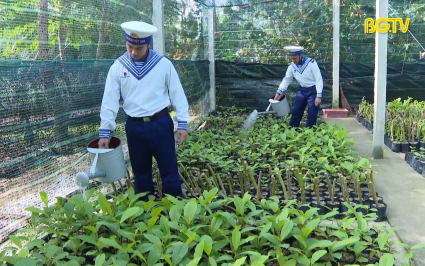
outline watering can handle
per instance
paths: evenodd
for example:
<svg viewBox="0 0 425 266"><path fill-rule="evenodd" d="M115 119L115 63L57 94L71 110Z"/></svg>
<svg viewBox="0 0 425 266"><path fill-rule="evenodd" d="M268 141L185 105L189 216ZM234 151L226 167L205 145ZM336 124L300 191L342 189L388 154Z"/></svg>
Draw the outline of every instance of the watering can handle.
<svg viewBox="0 0 425 266"><path fill-rule="evenodd" d="M90 170L90 174L94 174L95 172L97 162L98 156L100 154L96 153L94 159Z"/></svg>

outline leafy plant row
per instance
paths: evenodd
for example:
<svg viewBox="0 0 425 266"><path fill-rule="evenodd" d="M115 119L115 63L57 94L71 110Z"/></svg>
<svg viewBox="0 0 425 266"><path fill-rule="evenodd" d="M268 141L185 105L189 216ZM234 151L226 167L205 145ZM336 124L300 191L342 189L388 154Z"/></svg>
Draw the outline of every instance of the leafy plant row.
<svg viewBox="0 0 425 266"><path fill-rule="evenodd" d="M373 227L369 224L375 214L364 215L355 208L346 203L347 215L339 221L333 218L339 212L335 211L320 216L317 208L310 208L304 212L298 207L294 199L284 204L276 197L254 201L247 192L241 197L237 196L222 198L218 197L218 189L204 190L198 199L177 199L168 195L157 201L151 196L148 202L138 200L145 193L135 194L132 187L125 192L108 200L103 194L93 197L93 189L88 191L86 195L78 194L68 198L57 197L57 203L49 206L46 192L39 195L44 203L44 208L29 207L25 210L32 212L30 227L26 228L28 236L10 236L14 246L6 247L0 254L0 265L96 265L216 265L231 266L246 265L309 265L364 264L394 265L395 244L403 246L407 251L403 258L407 262L402 265L413 265L411 258L414 251L425 245L419 245L412 247L391 240L395 230L379 226ZM43 232L49 234L48 238L35 238L35 232Z"/></svg>
<svg viewBox="0 0 425 266"><path fill-rule="evenodd" d="M275 195L280 199L285 201L296 199L297 203L318 206L320 214L326 213L328 209L338 208L342 214L347 210L343 202L353 205L363 205L365 214L369 208L378 210L378 220L385 220L386 205L375 191L372 170L368 160L364 158L357 159L351 148L353 143L351 138L346 137L346 132L336 125L321 123L315 129L299 128L287 128L288 118L277 119L271 115L258 117L255 127L247 131L241 129L245 117L243 110L233 109L213 116L207 116L200 130L192 132L185 143L179 146L177 150L181 180L183 184L185 196L194 197L201 195L203 190L218 187L225 196L242 195L247 192L259 200Z"/></svg>
<svg viewBox="0 0 425 266"><path fill-rule="evenodd" d="M394 152L400 152L405 153L414 150L419 150L421 147L425 149L425 102L420 102L409 97L403 101L399 98L387 103L386 110L385 133L385 144ZM361 103L360 103L356 113L356 119L372 132L373 127L374 105L375 104L366 102L364 98Z"/></svg>

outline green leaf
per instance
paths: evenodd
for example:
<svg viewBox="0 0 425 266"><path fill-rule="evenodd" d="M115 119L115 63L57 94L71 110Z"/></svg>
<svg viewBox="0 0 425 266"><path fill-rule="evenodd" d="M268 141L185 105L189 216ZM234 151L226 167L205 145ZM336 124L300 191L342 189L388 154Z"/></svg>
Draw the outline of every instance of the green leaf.
<svg viewBox="0 0 425 266"><path fill-rule="evenodd" d="M394 264L394 255L387 253L385 254L380 258L379 262L379 266L393 266Z"/></svg>
<svg viewBox="0 0 425 266"><path fill-rule="evenodd" d="M178 265L186 255L186 254L188 251L188 247L186 243L179 242L175 244L172 255L172 265Z"/></svg>
<svg viewBox="0 0 425 266"><path fill-rule="evenodd" d="M408 260L412 258L413 254L411 253L405 253L404 255L403 253L402 260Z"/></svg>
<svg viewBox="0 0 425 266"><path fill-rule="evenodd" d="M210 228L211 226L210 232L212 236L220 227L223 221L223 217L221 216L214 216L212 219Z"/></svg>
<svg viewBox="0 0 425 266"><path fill-rule="evenodd" d="M232 245L234 249L235 253L238 249L241 241L241 232L239 231L239 227L238 227L234 229L232 233Z"/></svg>
<svg viewBox="0 0 425 266"><path fill-rule="evenodd" d="M213 257L209 257L209 261L208 259L210 265L208 266L217 266L217 264L214 258Z"/></svg>
<svg viewBox="0 0 425 266"><path fill-rule="evenodd" d="M117 243L115 239L109 239L101 237L99 240L99 242L109 246L111 246L121 251L125 252L123 248Z"/></svg>
<svg viewBox="0 0 425 266"><path fill-rule="evenodd" d="M262 236L262 237L266 239L275 245L278 246L280 245L279 239L275 236L270 234L271 233L267 233Z"/></svg>
<svg viewBox="0 0 425 266"><path fill-rule="evenodd" d="M203 235L200 240L200 241L204 242L204 250L208 256L211 254L213 243L213 241L211 237L207 235Z"/></svg>
<svg viewBox="0 0 425 266"><path fill-rule="evenodd" d="M140 208L138 207L131 207L127 209L124 213L121 218L120 223L122 223L129 218L132 217L139 212Z"/></svg>
<svg viewBox="0 0 425 266"><path fill-rule="evenodd" d="M112 214L112 210L105 196L101 193L98 196L98 202L101 209L104 214Z"/></svg>
<svg viewBox="0 0 425 266"><path fill-rule="evenodd" d="M204 250L204 241L202 241L198 243L195 249L194 257L197 258L201 258Z"/></svg>
<svg viewBox="0 0 425 266"><path fill-rule="evenodd" d="M24 258L28 256L29 254L29 250L26 248L24 248L20 250L18 254L19 257Z"/></svg>
<svg viewBox="0 0 425 266"><path fill-rule="evenodd" d="M48 200L47 193L43 191L39 193L41 199L45 205L47 208L48 206Z"/></svg>
<svg viewBox="0 0 425 266"><path fill-rule="evenodd" d="M243 216L244 214L245 208L243 200L240 197L236 196L235 196L233 200L235 206L238 213Z"/></svg>
<svg viewBox="0 0 425 266"><path fill-rule="evenodd" d="M26 207L25 210L28 211L32 212L33 213L43 214L46 213L42 210L38 208L30 206L31 207Z"/></svg>
<svg viewBox="0 0 425 266"><path fill-rule="evenodd" d="M289 221L285 222L284 226L282 228L280 236L281 241L283 241L289 234L290 232L291 234L294 225L292 220L287 220Z"/></svg>
<svg viewBox="0 0 425 266"><path fill-rule="evenodd" d="M338 251L339 250L345 247L358 241L359 241L359 238L357 237L352 237L341 241L339 241L333 244L331 247L332 252Z"/></svg>
<svg viewBox="0 0 425 266"><path fill-rule="evenodd" d="M197 203L195 201L191 201L187 203L184 208L184 216L189 224L191 224L195 216L197 209Z"/></svg>
<svg viewBox="0 0 425 266"><path fill-rule="evenodd" d="M317 251L313 254L311 259L310 262L313 265L315 265L313 264L327 253L327 251L325 250L319 250Z"/></svg>
<svg viewBox="0 0 425 266"><path fill-rule="evenodd" d="M102 266L104 264L105 260L105 254L99 254L101 255L97 255L95 259L95 266Z"/></svg>
<svg viewBox="0 0 425 266"><path fill-rule="evenodd" d="M10 235L10 239L14 244L20 248L22 248L21 243L21 242L20 238L17 237L13 235Z"/></svg>
<svg viewBox="0 0 425 266"><path fill-rule="evenodd" d="M159 207L152 209L151 213L151 217L156 217L160 214L163 209L163 207Z"/></svg>
<svg viewBox="0 0 425 266"><path fill-rule="evenodd" d="M96 246L97 244L97 240L95 236L93 235L81 235L77 237L84 241L88 243L92 244Z"/></svg>
<svg viewBox="0 0 425 266"><path fill-rule="evenodd" d="M265 234L268 233L272 226L272 222L270 222L268 223L262 227L262 229L259 235L259 237L261 237Z"/></svg>
<svg viewBox="0 0 425 266"><path fill-rule="evenodd" d="M247 257L248 256L245 256L235 261L232 266L240 266L244 264Z"/></svg>
<svg viewBox="0 0 425 266"><path fill-rule="evenodd" d="M150 234L144 234L143 236L152 243L156 245L161 245L161 241L157 236Z"/></svg>
<svg viewBox="0 0 425 266"><path fill-rule="evenodd" d="M425 248L425 244L418 244L413 246L409 249L413 250L423 248Z"/></svg>
<svg viewBox="0 0 425 266"><path fill-rule="evenodd" d="M157 246L154 247L154 248L150 250L148 257L148 265L153 265L161 258L162 254L162 248Z"/></svg>
<svg viewBox="0 0 425 266"><path fill-rule="evenodd" d="M180 219L181 215L181 213L182 209L180 205L173 205L175 206L171 207L170 212L170 220L173 221L178 221Z"/></svg>
<svg viewBox="0 0 425 266"><path fill-rule="evenodd" d="M38 264L38 260L30 259L31 258L26 258L24 259L19 261L16 265L17 266L36 266Z"/></svg>
<svg viewBox="0 0 425 266"><path fill-rule="evenodd" d="M74 211L74 204L72 202L68 201L69 202L66 202L64 206L65 214L68 219L71 219L73 215Z"/></svg>
<svg viewBox="0 0 425 266"><path fill-rule="evenodd" d="M173 264L169 257L164 254L162 254L162 258L170 265L175 265L177 264Z"/></svg>
<svg viewBox="0 0 425 266"><path fill-rule="evenodd" d="M201 257L196 257L198 258L195 258L189 262L186 266L197 266L199 262L201 259Z"/></svg>

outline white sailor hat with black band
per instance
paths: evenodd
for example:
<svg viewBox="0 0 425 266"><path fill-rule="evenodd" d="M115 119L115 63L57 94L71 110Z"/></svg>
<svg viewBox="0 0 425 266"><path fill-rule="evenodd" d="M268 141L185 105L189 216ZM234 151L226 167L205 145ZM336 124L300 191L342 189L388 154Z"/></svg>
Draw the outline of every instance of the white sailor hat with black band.
<svg viewBox="0 0 425 266"><path fill-rule="evenodd" d="M122 29L125 31L125 41L126 41L131 44L138 45L142 45L151 42L152 35L157 32L157 28L154 26L150 24L140 21L128 21L130 22L125 22L121 24Z"/></svg>
<svg viewBox="0 0 425 266"><path fill-rule="evenodd" d="M285 46L284 49L288 51L288 55L292 56L293 55L298 55L302 53L304 48L300 46Z"/></svg>

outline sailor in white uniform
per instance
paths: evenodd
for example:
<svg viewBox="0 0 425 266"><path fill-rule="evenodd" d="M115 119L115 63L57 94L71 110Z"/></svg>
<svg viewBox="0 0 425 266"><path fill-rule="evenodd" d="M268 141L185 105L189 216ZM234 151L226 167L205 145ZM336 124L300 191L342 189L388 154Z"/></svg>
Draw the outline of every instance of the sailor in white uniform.
<svg viewBox="0 0 425 266"><path fill-rule="evenodd" d="M162 55L149 48L152 36L158 29L152 25L138 21L131 21L120 24L125 33L125 38L127 51L113 63L107 76L100 113L99 140L98 144L99 148L108 148L110 134L116 127L115 121L119 108L120 95L123 100L123 109L128 116L125 127L130 159L135 178L135 193L148 192L153 196L154 186L152 174L152 157L154 157L158 165L162 182L162 192L176 197L182 197L181 182L179 177L175 147L174 124L168 112L168 106L172 105L176 111L176 118L178 122L176 136L180 145L186 138L187 122L189 105L177 73L171 61ZM142 199L148 200L148 195Z"/></svg>
<svg viewBox="0 0 425 266"><path fill-rule="evenodd" d="M297 46L287 46L283 48L288 51L288 55L291 56L291 62L281 83L275 95L275 99L279 99L284 91L286 91L289 85L293 81L294 77L300 85L293 104L292 116L288 125L292 127L298 127L304 113L306 106L308 107L307 112L307 118L306 127L311 127L317 124L317 116L320 106L323 89L323 79L317 62L313 59L302 55L303 47Z"/></svg>

